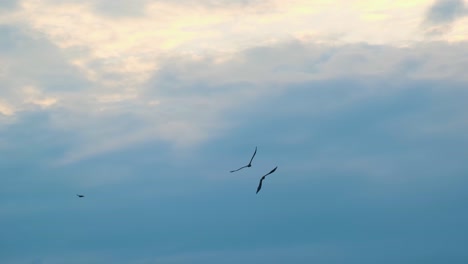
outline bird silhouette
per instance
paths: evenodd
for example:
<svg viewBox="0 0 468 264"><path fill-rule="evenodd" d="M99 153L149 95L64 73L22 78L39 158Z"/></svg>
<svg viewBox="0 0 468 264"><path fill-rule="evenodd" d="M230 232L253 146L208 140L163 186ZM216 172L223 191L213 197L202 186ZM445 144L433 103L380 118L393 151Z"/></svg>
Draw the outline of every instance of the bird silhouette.
<svg viewBox="0 0 468 264"><path fill-rule="evenodd" d="M80 198L83 198L85 196L83 195L75 194Z"/></svg>
<svg viewBox="0 0 468 264"><path fill-rule="evenodd" d="M256 147L253 155L251 159L250 160L249 164L246 165L238 169L230 171L231 173L234 172L235 172L247 167L251 167L252 165L251 166L252 161L255 156L257 151L257 147Z"/></svg>
<svg viewBox="0 0 468 264"><path fill-rule="evenodd" d="M262 186L262 183L266 176L270 175L271 174L276 171L277 167L277 166L268 173L261 177L259 184L257 188L256 194L257 193L261 190Z"/></svg>

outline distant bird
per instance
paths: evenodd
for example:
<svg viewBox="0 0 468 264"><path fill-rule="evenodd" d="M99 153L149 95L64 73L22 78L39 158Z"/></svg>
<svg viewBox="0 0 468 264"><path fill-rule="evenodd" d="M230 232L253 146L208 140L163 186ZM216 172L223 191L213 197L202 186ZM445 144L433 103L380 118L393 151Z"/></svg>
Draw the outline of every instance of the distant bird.
<svg viewBox="0 0 468 264"><path fill-rule="evenodd" d="M271 174L276 171L277 167L277 165L275 168L268 173L261 177L259 184L257 188L256 194L257 193L260 191L260 190L262 186L262 183L266 176L270 175Z"/></svg>
<svg viewBox="0 0 468 264"><path fill-rule="evenodd" d="M257 151L257 147L256 147L253 155L251 159L250 160L249 164L240 168L239 169L230 171L231 173L234 172L235 172L247 167L251 167L252 165L251 166L252 161L255 156Z"/></svg>
<svg viewBox="0 0 468 264"><path fill-rule="evenodd" d="M77 194L77 195L79 198L83 198L84 196L85 195L81 195Z"/></svg>

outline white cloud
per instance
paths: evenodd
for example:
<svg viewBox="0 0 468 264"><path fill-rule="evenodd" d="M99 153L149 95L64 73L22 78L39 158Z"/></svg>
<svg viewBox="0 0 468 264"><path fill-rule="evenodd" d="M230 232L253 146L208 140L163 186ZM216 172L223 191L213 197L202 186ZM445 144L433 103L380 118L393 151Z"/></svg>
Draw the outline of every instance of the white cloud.
<svg viewBox="0 0 468 264"><path fill-rule="evenodd" d="M14 114L15 111L14 110L11 106L6 103L2 102L0 102L0 114L2 114L6 116L10 116Z"/></svg>
<svg viewBox="0 0 468 264"><path fill-rule="evenodd" d="M145 2L141 13L119 16L102 15L92 2L26 0L7 16L0 19L0 23L11 25L7 33L8 52L1 53L0 82L2 84L0 114L11 116L25 111L48 110L54 127L78 135L81 144L67 154L66 161L76 160L147 140L166 140L178 146L192 146L220 133L233 125L224 119L224 114L268 96L279 96L292 85L319 80L342 78L387 78L393 81L404 79L447 79L465 82L468 78L464 72L468 50L464 35L464 24L455 24L451 33L444 36L440 43L416 42L424 37L418 27L430 5L427 1L393 1L381 2L357 1L295 1L286 3L281 1L254 1L226 6L210 2L190 2L190 9L185 5L167 1ZM334 109L340 106L330 103L320 109ZM366 95L357 94L350 104ZM456 40L451 46L446 42Z"/></svg>
<svg viewBox="0 0 468 264"><path fill-rule="evenodd" d="M312 39L316 42L331 41L342 43L364 42L374 44L406 44L420 39L423 35L418 36L418 25L430 4L425 1L412 1L411 5L398 1L389 1L377 4L366 1L309 1L297 0L287 3L280 1L254 1L242 4L222 6L210 1L179 3L164 1L142 3L143 12L136 16L118 18L103 16L95 10L92 2L68 2L26 0L22 2L22 9L16 13L15 20L29 25L34 29L45 34L51 42L65 50L74 47L79 47L88 51L70 57L70 61L85 72L88 80L113 87L136 86L146 81L154 71L160 69L160 56L167 54L203 54L212 50L234 52L257 45L266 45L286 40L293 36ZM462 40L462 31L446 38ZM461 24L455 28L464 28ZM112 76L118 76L116 81Z"/></svg>
<svg viewBox="0 0 468 264"><path fill-rule="evenodd" d="M39 89L33 86L27 86L22 89L22 96L20 96L24 99L24 103L29 104L37 105L43 108L47 108L57 103L57 99L52 97L48 97L43 94Z"/></svg>

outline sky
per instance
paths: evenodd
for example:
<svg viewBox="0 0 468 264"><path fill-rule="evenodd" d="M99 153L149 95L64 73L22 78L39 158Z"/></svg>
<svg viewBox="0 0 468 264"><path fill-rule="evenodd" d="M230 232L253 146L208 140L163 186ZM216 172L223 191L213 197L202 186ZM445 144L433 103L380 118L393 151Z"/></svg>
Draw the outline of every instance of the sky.
<svg viewBox="0 0 468 264"><path fill-rule="evenodd" d="M468 263L468 220L468 1L456 0L311 0L152 0L6 0L0 1L0 264L95 264L99 263L136 264L222 263L409 264ZM229 171L247 164L256 146L258 150L251 167L230 174ZM255 193L260 177L278 165L276 172L265 178L261 192Z"/></svg>

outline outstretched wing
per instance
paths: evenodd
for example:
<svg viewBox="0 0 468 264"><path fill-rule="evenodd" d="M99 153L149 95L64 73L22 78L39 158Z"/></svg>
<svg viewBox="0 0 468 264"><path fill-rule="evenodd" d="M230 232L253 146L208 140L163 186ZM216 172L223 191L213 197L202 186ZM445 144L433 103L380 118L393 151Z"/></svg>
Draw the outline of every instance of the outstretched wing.
<svg viewBox="0 0 468 264"><path fill-rule="evenodd" d="M275 172L277 168L277 166L268 173L263 176L263 177L267 177L266 176L271 174Z"/></svg>
<svg viewBox="0 0 468 264"><path fill-rule="evenodd" d="M256 193L258 193L260 190L262 186L262 183L265 177L262 177L259 182L259 185L258 185Z"/></svg>
<svg viewBox="0 0 468 264"><path fill-rule="evenodd" d="M251 159L249 163L249 165L251 165L252 161L253 160L255 156L257 151L257 147L256 146L253 156L252 155Z"/></svg>
<svg viewBox="0 0 468 264"><path fill-rule="evenodd" d="M271 174L276 171L277 167L277 166L268 173L263 176L262 177L260 180L257 190L256 194L257 193L260 191L260 190L262 186L262 183L266 176L269 176L267 175Z"/></svg>
<svg viewBox="0 0 468 264"><path fill-rule="evenodd" d="M246 165L238 169L230 171L231 173L234 172L238 171L244 168L252 166L251 165L252 161L255 156L257 151L257 147L256 147L253 155L249 163L249 164Z"/></svg>
<svg viewBox="0 0 468 264"><path fill-rule="evenodd" d="M238 171L244 168L248 167L248 165L244 166L238 169L230 171L231 173L234 172Z"/></svg>

